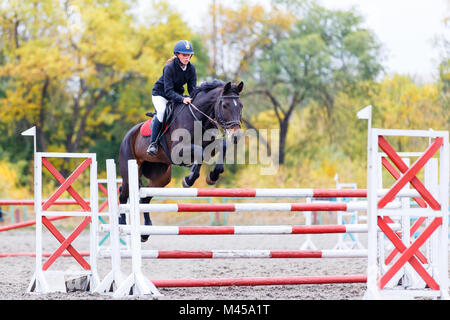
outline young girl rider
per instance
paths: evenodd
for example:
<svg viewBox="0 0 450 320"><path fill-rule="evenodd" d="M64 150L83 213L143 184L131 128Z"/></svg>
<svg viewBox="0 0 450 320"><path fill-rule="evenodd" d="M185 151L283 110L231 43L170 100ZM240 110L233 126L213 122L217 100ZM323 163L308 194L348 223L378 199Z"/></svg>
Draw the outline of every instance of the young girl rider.
<svg viewBox="0 0 450 320"><path fill-rule="evenodd" d="M151 141L147 151L148 154L154 156L158 150L156 139L161 129L166 106L169 101L173 101L175 104L182 103L188 104L191 103L191 97L183 97L184 89L183 85L187 84L188 93L191 94L196 85L197 81L196 71L194 65L190 63L190 59L194 53L192 45L188 40L181 40L176 43L173 50L174 56L167 61L162 75L155 84L152 91L152 99L156 112L156 118L152 121L151 134Z"/></svg>

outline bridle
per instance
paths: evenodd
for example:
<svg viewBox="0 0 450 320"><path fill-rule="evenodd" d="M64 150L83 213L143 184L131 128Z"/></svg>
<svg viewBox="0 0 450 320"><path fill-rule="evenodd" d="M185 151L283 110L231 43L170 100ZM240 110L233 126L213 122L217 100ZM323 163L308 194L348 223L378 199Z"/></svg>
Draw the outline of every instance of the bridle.
<svg viewBox="0 0 450 320"><path fill-rule="evenodd" d="M234 96L221 96L219 99L219 104L217 109L219 114L218 113L217 119L219 123L223 129L227 129L232 127L236 125L240 125L241 119L228 121L227 122L223 121L223 113L222 115L223 106L222 108L223 99L227 99L228 98L233 99L237 99L241 98L237 95L232 95Z"/></svg>
<svg viewBox="0 0 450 320"><path fill-rule="evenodd" d="M222 96L219 98L217 111L218 109L218 113L216 116L217 120L214 119L202 111L192 103L189 103L190 106L203 115L217 127L219 126L223 129L225 130L235 125L240 125L241 119L237 120L234 120L225 122L223 119L222 108L223 99L231 98L229 99L238 99L241 97L238 95L233 95L231 96ZM190 109L193 116L198 122L199 120L194 114L191 109Z"/></svg>

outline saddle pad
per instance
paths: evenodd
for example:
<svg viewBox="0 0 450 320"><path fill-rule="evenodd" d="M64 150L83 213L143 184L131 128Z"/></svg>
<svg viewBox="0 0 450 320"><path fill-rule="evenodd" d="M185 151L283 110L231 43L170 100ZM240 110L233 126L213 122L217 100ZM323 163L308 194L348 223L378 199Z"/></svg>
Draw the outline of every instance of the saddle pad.
<svg viewBox="0 0 450 320"><path fill-rule="evenodd" d="M150 136L151 134L151 124L152 118L149 118L149 119L145 121L145 123L141 126L140 130L140 134L144 137Z"/></svg>
<svg viewBox="0 0 450 320"><path fill-rule="evenodd" d="M143 137L147 137L151 135L151 122L153 118L149 118L149 119L145 121L143 125L142 125L140 129L140 133ZM168 124L166 124L164 130L165 131L167 130L168 126Z"/></svg>

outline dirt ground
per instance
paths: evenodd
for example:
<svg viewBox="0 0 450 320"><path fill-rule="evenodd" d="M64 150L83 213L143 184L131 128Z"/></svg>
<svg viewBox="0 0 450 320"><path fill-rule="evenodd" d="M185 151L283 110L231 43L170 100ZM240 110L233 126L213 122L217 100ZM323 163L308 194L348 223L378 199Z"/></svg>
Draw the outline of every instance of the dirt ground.
<svg viewBox="0 0 450 320"><path fill-rule="evenodd" d="M367 258L295 259L149 259L143 261L143 274L151 279L206 278L251 277L271 277L366 274ZM287 285L245 287L247 286L183 288L160 288L160 292L164 295L160 300L357 300L362 299L366 288L364 283L349 284ZM302 235L274 235L266 236L258 235L170 236L154 235L143 245L143 249L166 250L260 249L281 250L299 250L306 238ZM26 292L35 270L35 257L8 257L0 259L0 299L5 300L111 300L111 296L78 291L66 293L30 294ZM34 228L25 228L0 233L0 252L35 252L35 235ZM312 235L312 240L318 249L332 249L336 243L338 235ZM70 257L59 257L49 270L81 270L76 261ZM78 251L88 251L89 243L88 232L84 231L73 244ZM56 249L60 243L50 234L45 231L43 251L51 251ZM99 259L97 264L100 281L111 269L111 259ZM131 260L122 259L122 270L126 276L131 271ZM366 247L366 237L360 234L360 242ZM127 299L153 299L147 296ZM61 231L66 238L71 230Z"/></svg>

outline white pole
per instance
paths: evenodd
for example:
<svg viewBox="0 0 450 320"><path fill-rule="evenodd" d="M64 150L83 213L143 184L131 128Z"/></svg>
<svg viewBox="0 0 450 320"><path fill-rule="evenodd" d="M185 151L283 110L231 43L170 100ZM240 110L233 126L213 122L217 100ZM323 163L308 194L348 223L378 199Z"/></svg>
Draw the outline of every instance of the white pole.
<svg viewBox="0 0 450 320"><path fill-rule="evenodd" d="M92 154L90 157L92 161L90 167L90 204L91 212L90 237L90 264L91 268L90 285L90 291L94 293L94 289L98 286L100 282L97 267L97 257L98 235L98 215L99 217L98 208L98 194L97 171L97 167L96 154Z"/></svg>
<svg viewBox="0 0 450 320"><path fill-rule="evenodd" d="M131 239L131 246L132 254L133 258L132 269L134 273L139 273L141 270L141 248L139 227L140 227L139 193L139 188L138 181L139 181L137 165L135 160L128 160L129 176L129 191L130 207L130 211Z"/></svg>
<svg viewBox="0 0 450 320"><path fill-rule="evenodd" d="M36 229L35 244L36 248L35 267L35 273L27 289L27 292L48 292L48 286L43 275L42 268L42 209L41 211L42 203L42 195L41 191L42 187L42 155L37 153L36 138L36 126L34 126L22 132L21 135L26 136L33 136L33 159L34 163L33 167L34 185L34 205L36 224Z"/></svg>
<svg viewBox="0 0 450 320"><path fill-rule="evenodd" d="M142 260L140 237L140 229L139 180L138 169L136 160L128 160L129 193L130 213L131 240L132 262L132 272L123 282L113 295L116 298L126 296L128 296L131 290L133 295L145 295L150 294L156 299L163 296L151 281L144 277L141 270Z"/></svg>
<svg viewBox="0 0 450 320"><path fill-rule="evenodd" d="M449 139L449 132L447 131L444 135L443 144L440 150L440 179L439 177L440 184L439 193L441 208L442 224L440 228L440 246L439 250L440 256L439 267L439 276L440 282L441 298L446 299L450 299L448 291L449 286L448 277L448 233L449 215L448 211L449 205L449 177L450 173L449 164L450 160Z"/></svg>
<svg viewBox="0 0 450 320"><path fill-rule="evenodd" d="M403 232L401 234L401 239L405 246L409 247L411 243L410 232L411 226L410 219L411 217L407 215L401 216L400 221L402 228ZM412 268L409 264L405 264L397 274L399 276L400 274L403 280L402 283L403 287L409 286L414 283L416 278L415 273ZM410 208L410 199L406 198L401 198L402 206L402 210L406 210ZM409 168L410 164L410 158L402 158L403 161ZM401 189L409 189L409 184L407 184ZM395 275L392 279L396 279Z"/></svg>
<svg viewBox="0 0 450 320"><path fill-rule="evenodd" d="M368 197L367 195L368 203L367 217L368 231L368 267L367 272L368 276L367 281L367 288L366 297L370 299L379 298L379 294L377 286L378 271L377 264L377 252L383 248L378 248L377 241L377 194L376 192L378 184L377 177L377 168L376 164L377 160L378 140L378 135L376 131L371 129L369 133L370 141L368 148L368 167L367 180Z"/></svg>
<svg viewBox="0 0 450 320"><path fill-rule="evenodd" d="M436 199L439 199L438 165L436 157L429 159L424 168L425 186L431 193ZM429 239L425 242L426 256L427 257L429 266L432 267L428 269L438 268L439 262L439 237L438 232L434 232ZM426 221L427 226L431 223L434 218L429 216Z"/></svg>
<svg viewBox="0 0 450 320"><path fill-rule="evenodd" d="M117 189L116 180L116 167L113 159L107 159L107 186L108 198L109 216L109 220L111 225L110 238L110 242L112 253L112 271L121 276L117 280L116 278L117 283L122 281L121 273L120 246L119 225L118 221L119 217L118 208ZM120 282L115 284L119 286Z"/></svg>
<svg viewBox="0 0 450 320"><path fill-rule="evenodd" d="M116 167L113 159L106 159L107 171L107 184L108 202L109 216L110 230L109 228L110 236L111 258L111 270L105 277L98 287L95 290L95 292L102 293L109 291L111 287L114 292L121 284L122 284L125 278L121 270L121 260L120 245L119 226L118 221L119 217L118 206L116 178Z"/></svg>
<svg viewBox="0 0 450 320"><path fill-rule="evenodd" d="M27 290L29 292L45 293L49 292L49 287L44 276L42 268L42 198L42 157L41 153L34 152L34 205L36 225L36 248L35 269L35 273Z"/></svg>
<svg viewBox="0 0 450 320"><path fill-rule="evenodd" d="M41 155L35 152L34 155L34 168L35 172L34 183L34 202L36 225L36 275L42 273L42 218L42 196L41 192L42 186L42 160ZM36 278L36 289L38 289L38 282Z"/></svg>

